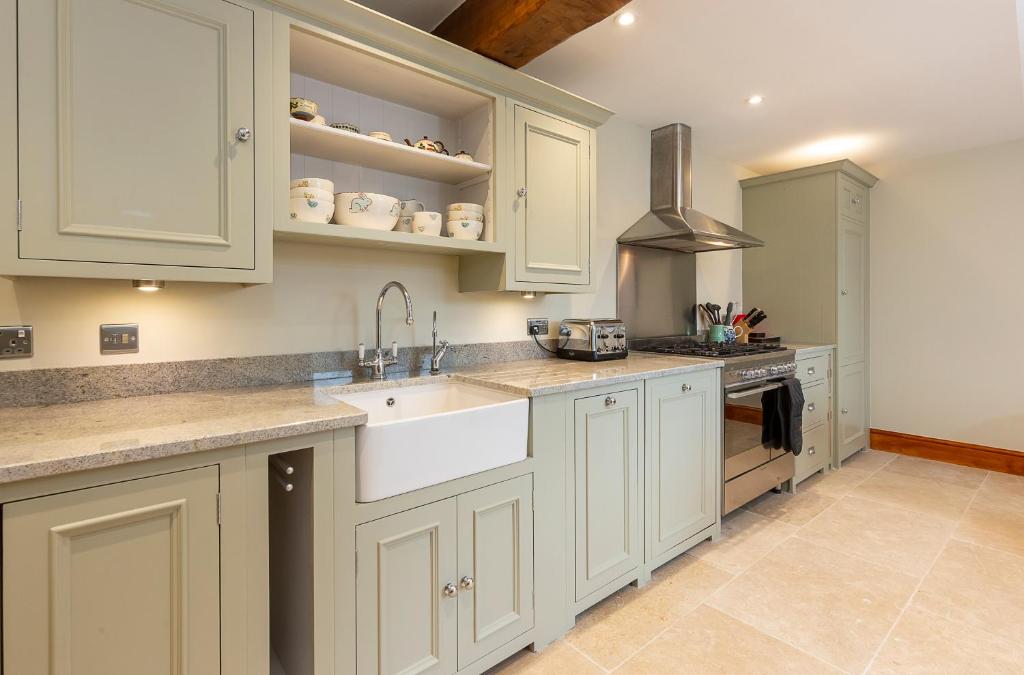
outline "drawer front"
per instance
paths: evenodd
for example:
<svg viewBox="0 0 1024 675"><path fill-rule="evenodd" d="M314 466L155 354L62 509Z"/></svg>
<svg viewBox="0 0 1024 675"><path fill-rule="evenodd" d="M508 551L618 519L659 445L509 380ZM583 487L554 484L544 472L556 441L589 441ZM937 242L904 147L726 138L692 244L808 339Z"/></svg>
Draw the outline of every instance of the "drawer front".
<svg viewBox="0 0 1024 675"><path fill-rule="evenodd" d="M829 358L827 354L817 356L808 358L797 361L797 372L796 377L806 386L820 380L824 379L827 375Z"/></svg>
<svg viewBox="0 0 1024 675"><path fill-rule="evenodd" d="M841 178L839 186L839 202L840 214L861 223L866 222L868 211L868 199L867 188L849 179Z"/></svg>
<svg viewBox="0 0 1024 675"><path fill-rule="evenodd" d="M805 401L803 415L803 429L811 429L821 424L827 419L829 406L829 402L828 389L826 383L820 381L819 383L806 387L803 390Z"/></svg>
<svg viewBox="0 0 1024 675"><path fill-rule="evenodd" d="M801 454L795 458L795 482L799 482L819 471L827 466L831 457L830 440L830 425L821 425L803 434L803 446Z"/></svg>

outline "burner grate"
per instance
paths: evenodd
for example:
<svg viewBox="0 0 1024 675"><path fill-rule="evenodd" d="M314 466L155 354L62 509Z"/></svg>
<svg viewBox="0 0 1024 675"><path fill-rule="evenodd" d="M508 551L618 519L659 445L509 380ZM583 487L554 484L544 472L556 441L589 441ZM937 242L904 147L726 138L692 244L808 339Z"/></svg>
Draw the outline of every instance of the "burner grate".
<svg viewBox="0 0 1024 675"><path fill-rule="evenodd" d="M768 353L785 349L779 344L748 344L722 343L682 343L646 347L643 351L647 351L665 354L714 358L724 358Z"/></svg>

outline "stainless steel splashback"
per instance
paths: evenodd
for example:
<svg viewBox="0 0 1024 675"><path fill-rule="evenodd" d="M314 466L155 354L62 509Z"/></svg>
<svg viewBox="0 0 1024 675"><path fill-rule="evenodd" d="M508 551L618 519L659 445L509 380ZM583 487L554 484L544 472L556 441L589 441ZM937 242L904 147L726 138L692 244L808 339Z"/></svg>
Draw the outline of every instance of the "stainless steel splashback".
<svg viewBox="0 0 1024 675"><path fill-rule="evenodd" d="M696 255L619 243L617 257L617 315L625 324L629 339L690 335L697 335L696 312Z"/></svg>

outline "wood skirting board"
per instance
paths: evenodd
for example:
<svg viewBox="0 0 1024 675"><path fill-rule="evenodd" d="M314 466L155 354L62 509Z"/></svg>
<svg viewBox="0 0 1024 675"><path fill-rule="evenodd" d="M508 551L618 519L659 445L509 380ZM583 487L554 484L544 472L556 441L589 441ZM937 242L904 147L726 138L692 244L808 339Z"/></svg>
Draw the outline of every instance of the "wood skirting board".
<svg viewBox="0 0 1024 675"><path fill-rule="evenodd" d="M870 447L874 449L1005 473L1020 475L1024 475L1024 452L990 447L955 441L939 439L872 428L870 434Z"/></svg>

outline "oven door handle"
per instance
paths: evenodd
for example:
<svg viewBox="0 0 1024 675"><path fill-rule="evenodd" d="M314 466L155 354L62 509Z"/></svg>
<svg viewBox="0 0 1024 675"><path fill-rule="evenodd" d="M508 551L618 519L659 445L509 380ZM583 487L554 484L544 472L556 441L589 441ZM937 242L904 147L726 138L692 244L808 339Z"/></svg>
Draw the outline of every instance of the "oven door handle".
<svg viewBox="0 0 1024 675"><path fill-rule="evenodd" d="M732 399L737 399L764 392L781 388L783 383L772 383L752 389L730 392L726 394L727 398Z"/></svg>

